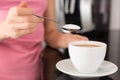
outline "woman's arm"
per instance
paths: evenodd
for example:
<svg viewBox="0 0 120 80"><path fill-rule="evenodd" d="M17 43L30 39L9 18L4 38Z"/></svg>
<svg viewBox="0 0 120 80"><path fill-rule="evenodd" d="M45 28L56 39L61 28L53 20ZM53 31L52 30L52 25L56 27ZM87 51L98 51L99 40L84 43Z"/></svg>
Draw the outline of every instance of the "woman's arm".
<svg viewBox="0 0 120 80"><path fill-rule="evenodd" d="M55 22L50 22L52 21L45 20L45 39L48 45L55 48L67 48L68 47L68 43L71 41L78 40L88 40L88 38L83 36L70 34L66 34L62 33L57 30L57 27ZM55 14L55 5L54 0L48 0L48 5L47 9L45 13L45 17L48 17L52 19L56 19Z"/></svg>

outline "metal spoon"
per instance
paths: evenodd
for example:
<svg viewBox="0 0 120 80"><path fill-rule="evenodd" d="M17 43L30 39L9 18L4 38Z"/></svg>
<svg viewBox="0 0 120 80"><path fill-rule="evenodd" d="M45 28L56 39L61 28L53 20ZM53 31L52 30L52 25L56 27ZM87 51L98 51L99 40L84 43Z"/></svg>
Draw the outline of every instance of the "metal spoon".
<svg viewBox="0 0 120 80"><path fill-rule="evenodd" d="M58 23L57 22L57 21L49 18L47 17L37 16L39 15L33 14L35 16L39 18L41 18L47 20L54 22Z"/></svg>
<svg viewBox="0 0 120 80"><path fill-rule="evenodd" d="M81 27L77 25L73 24L66 24L58 28L62 30L62 32L67 33L78 33L80 31ZM35 16L39 18L44 18L42 19L48 20L54 22L58 24L59 23L55 20L51 19L47 17L37 16L39 15L33 14Z"/></svg>

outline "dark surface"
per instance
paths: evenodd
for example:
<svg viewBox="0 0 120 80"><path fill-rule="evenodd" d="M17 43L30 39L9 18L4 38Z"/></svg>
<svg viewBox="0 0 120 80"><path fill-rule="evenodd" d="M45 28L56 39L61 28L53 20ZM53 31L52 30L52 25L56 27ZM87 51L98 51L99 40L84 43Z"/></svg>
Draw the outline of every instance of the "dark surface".
<svg viewBox="0 0 120 80"><path fill-rule="evenodd" d="M45 64L44 67L45 65L44 72L45 80L120 80L120 70L118 69L119 70L115 73L107 76L95 78L89 78L84 79L73 77L69 75L65 74L61 72L56 69L55 65L59 60L70 57L62 54L61 53L61 52L56 49L50 48L51 47L46 47L43 53L44 53L43 56L43 60ZM93 40L96 40L101 41L107 43L108 47L107 54L105 60L111 61L112 62L118 66L119 69L120 65L120 31L110 31L108 32L99 32L96 34L94 33L90 34L90 38ZM66 52L65 54L67 54Z"/></svg>

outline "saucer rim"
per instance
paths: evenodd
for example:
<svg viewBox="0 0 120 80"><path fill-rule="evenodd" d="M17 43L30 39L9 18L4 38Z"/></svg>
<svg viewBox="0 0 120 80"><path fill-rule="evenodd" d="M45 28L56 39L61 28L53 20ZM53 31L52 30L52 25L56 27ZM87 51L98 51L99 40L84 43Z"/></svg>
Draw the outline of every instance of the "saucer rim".
<svg viewBox="0 0 120 80"><path fill-rule="evenodd" d="M78 74L72 74L69 72L64 71L60 69L58 65L60 64L58 63L68 60L66 61L71 61L69 57L68 59L64 59L57 62L56 64L56 68L60 71L64 73L75 77L86 78L90 78L101 77L105 76L110 75L118 71L118 69L117 65L110 61L104 60L104 62L106 62L114 66L114 71L111 72L106 74L98 75L90 75L90 73L86 75L87 74L82 73ZM94 71L94 73L95 73L95 72ZM93 73L92 72L92 74L93 74Z"/></svg>

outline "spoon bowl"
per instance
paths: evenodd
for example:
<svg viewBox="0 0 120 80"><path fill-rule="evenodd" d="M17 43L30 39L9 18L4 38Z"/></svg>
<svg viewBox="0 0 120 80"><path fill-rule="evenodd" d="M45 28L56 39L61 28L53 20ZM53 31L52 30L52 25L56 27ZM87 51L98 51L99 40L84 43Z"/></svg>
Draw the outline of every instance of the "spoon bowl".
<svg viewBox="0 0 120 80"><path fill-rule="evenodd" d="M61 29L64 30L62 31L66 33L65 31L67 31L67 33L74 33L78 33L80 31L81 27L77 25L73 24L66 24L62 26Z"/></svg>

